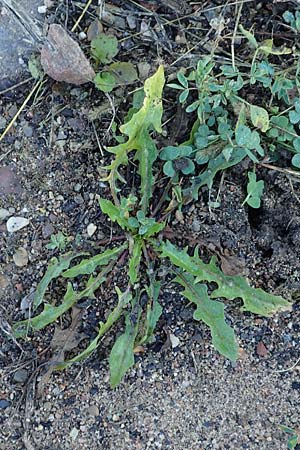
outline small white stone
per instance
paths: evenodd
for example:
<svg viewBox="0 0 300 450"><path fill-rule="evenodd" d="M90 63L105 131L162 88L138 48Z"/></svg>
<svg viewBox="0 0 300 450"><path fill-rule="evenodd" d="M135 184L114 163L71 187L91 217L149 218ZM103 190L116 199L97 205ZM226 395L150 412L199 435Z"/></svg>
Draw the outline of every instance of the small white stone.
<svg viewBox="0 0 300 450"><path fill-rule="evenodd" d="M39 6L38 9L38 13L42 14L46 14L47 10L47 6L45 5L41 5L43 6Z"/></svg>
<svg viewBox="0 0 300 450"><path fill-rule="evenodd" d="M81 40L81 41L85 39L86 39L87 36L85 32L81 31L79 34L79 40Z"/></svg>
<svg viewBox="0 0 300 450"><path fill-rule="evenodd" d="M70 437L74 442L78 436L79 432L79 430L75 427L74 427L69 434Z"/></svg>
<svg viewBox="0 0 300 450"><path fill-rule="evenodd" d="M14 263L15 263L17 267L23 267L27 265L28 263L29 257L28 259L28 254L25 248L21 247L19 247L16 251L13 256Z"/></svg>
<svg viewBox="0 0 300 450"><path fill-rule="evenodd" d="M97 226L95 224L91 223L87 226L87 233L89 237L93 236L93 235L97 229Z"/></svg>
<svg viewBox="0 0 300 450"><path fill-rule="evenodd" d="M180 341L178 337L177 337L172 333L170 333L169 337L171 342L172 348L177 348L180 343Z"/></svg>
<svg viewBox="0 0 300 450"><path fill-rule="evenodd" d="M12 233L20 230L25 227L29 224L29 220L25 218L21 217L10 217L7 222L6 224L7 228L7 231Z"/></svg>

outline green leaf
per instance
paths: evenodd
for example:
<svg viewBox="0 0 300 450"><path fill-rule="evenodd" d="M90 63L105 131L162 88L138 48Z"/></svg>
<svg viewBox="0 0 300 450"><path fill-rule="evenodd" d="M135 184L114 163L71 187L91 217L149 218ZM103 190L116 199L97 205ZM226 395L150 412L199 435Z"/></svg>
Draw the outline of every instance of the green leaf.
<svg viewBox="0 0 300 450"><path fill-rule="evenodd" d="M257 41L252 33L247 30L246 30L240 23L239 28L242 33L248 40L251 46L256 49L258 46L258 45Z"/></svg>
<svg viewBox="0 0 300 450"><path fill-rule="evenodd" d="M199 100L196 101L186 107L186 111L187 113L194 112L198 107L200 103Z"/></svg>
<svg viewBox="0 0 300 450"><path fill-rule="evenodd" d="M297 154L293 156L292 161L292 163L295 167L300 169L300 153L297 153Z"/></svg>
<svg viewBox="0 0 300 450"><path fill-rule="evenodd" d="M28 330L38 330L42 329L49 324L52 323L68 310L80 300L86 297L93 297L94 293L105 280L107 273L112 269L109 265L99 273L96 278L92 278L89 280L85 289L79 292L74 291L71 283L68 283L67 291L60 305L58 306L53 306L49 304L44 304L44 310L38 315L32 318L22 321L16 323L13 328L15 337L17 338L26 336Z"/></svg>
<svg viewBox="0 0 300 450"><path fill-rule="evenodd" d="M112 73L115 77L118 84L128 84L133 82L138 79L138 76L137 71L135 67L132 63L128 62L115 62L110 65L109 68L110 73Z"/></svg>
<svg viewBox="0 0 300 450"><path fill-rule="evenodd" d="M38 330L42 329L49 324L52 323L76 303L78 299L76 292L74 291L71 283L68 282L67 291L64 297L61 305L57 306L53 306L49 304L44 304L44 310L38 315L30 319L18 322L14 325L13 329L15 338L19 338L25 336L28 329Z"/></svg>
<svg viewBox="0 0 300 450"><path fill-rule="evenodd" d="M125 306L131 301L132 297L131 293L128 290L123 293L116 287L117 292L119 297L117 306L113 310L109 315L105 323L100 322L97 336L91 341L87 348L77 355L71 359L62 363L59 363L56 367L56 369L63 369L76 362L79 362L86 359L88 357L96 350L100 343L100 340L104 334L108 332L111 327L117 322L123 313Z"/></svg>
<svg viewBox="0 0 300 450"><path fill-rule="evenodd" d="M111 260L116 260L119 255L127 248L127 242L121 246L112 249L112 250L108 249L102 253L88 259L85 259L75 266L64 272L62 276L66 278L73 278L80 275L89 274L93 273L98 266L107 265Z"/></svg>
<svg viewBox="0 0 300 450"><path fill-rule="evenodd" d="M150 136L148 130L145 129L141 134L141 139L140 141L142 145L140 149L136 152L136 159L139 160L139 168L138 172L141 178L141 182L140 191L142 195L141 199L140 204L144 212L148 209L149 202L152 195L154 181L153 170L153 165L157 158L158 152L156 146L154 142Z"/></svg>
<svg viewBox="0 0 300 450"><path fill-rule="evenodd" d="M293 50L284 46L278 47L274 47L273 43L273 39L266 39L259 47L259 51L264 53L268 55L272 54L273 55L282 55L291 54Z"/></svg>
<svg viewBox="0 0 300 450"><path fill-rule="evenodd" d="M112 35L108 35L101 33L95 38L91 42L91 55L97 62L101 62L103 64L107 64L111 62L114 56L116 56L118 52L118 41L116 37Z"/></svg>
<svg viewBox="0 0 300 450"><path fill-rule="evenodd" d="M103 92L111 92L114 88L116 84L116 80L113 74L109 72L105 72L101 73L98 73L94 79L94 81L96 88Z"/></svg>
<svg viewBox="0 0 300 450"><path fill-rule="evenodd" d="M240 276L230 276L224 275L222 271L216 266L215 258L212 258L209 264L206 264L196 256L191 257L184 251L180 251L168 241L162 242L159 248L163 257L169 258L172 263L196 277L196 283L204 281L210 282L214 282L219 286L211 294L211 298L224 297L228 299L241 298L244 302L243 311L247 311L267 317L279 311L290 311L293 307L288 301L279 296L272 295L267 293L261 289L257 289L250 287L246 279Z"/></svg>
<svg viewBox="0 0 300 450"><path fill-rule="evenodd" d="M224 305L220 302L211 300L208 295L206 286L202 284L195 284L195 278L189 274L184 274L176 277L174 281L178 283L186 289L181 293L190 301L196 304L197 308L194 313L194 320L201 320L208 325L211 331L213 345L217 351L227 358L234 361L238 358L238 348L233 329L226 323L224 313Z"/></svg>
<svg viewBox="0 0 300 450"><path fill-rule="evenodd" d="M247 187L247 194L248 194L243 204L247 202L252 208L259 208L261 203L261 197L263 192L264 186L264 182L263 180L257 181L256 178L256 174L252 172L248 172L248 177L249 181Z"/></svg>
<svg viewBox="0 0 300 450"><path fill-rule="evenodd" d="M141 191L142 195L141 204L144 211L152 194L154 180L152 166L157 156L157 152L155 144L150 135L150 131L154 130L161 133L161 121L163 109L162 104L162 91L165 79L163 67L161 65L153 76L146 80L144 88L145 94L143 105L139 111L133 114L131 119L120 127L120 131L128 136L128 141L113 147L109 147L108 150L116 155L114 161L105 169L111 171L105 180L109 181L110 187L114 196L117 191L116 180L124 181L119 172L119 166L128 164L128 154L135 149L137 159L139 160L139 171L141 178Z"/></svg>
<svg viewBox="0 0 300 450"><path fill-rule="evenodd" d="M290 121L292 124L296 124L300 122L300 113L296 111L290 111L289 113L289 117Z"/></svg>
<svg viewBox="0 0 300 450"><path fill-rule="evenodd" d="M168 87L178 90L184 90L184 87L178 84L174 83L169 83L171 84L167 84L167 88Z"/></svg>
<svg viewBox="0 0 300 450"><path fill-rule="evenodd" d="M168 146L163 148L162 148L159 155L160 157L160 159L170 161L176 160L178 158L180 154L180 150L179 146Z"/></svg>
<svg viewBox="0 0 300 450"><path fill-rule="evenodd" d="M300 153L300 137L299 137L293 140L293 146L297 153Z"/></svg>
<svg viewBox="0 0 300 450"><path fill-rule="evenodd" d="M108 215L112 222L117 222L122 229L126 229L129 228L128 220L121 216L120 213L120 208L119 208L113 204L110 200L103 199L99 199L100 208L104 214Z"/></svg>
<svg viewBox="0 0 300 450"><path fill-rule="evenodd" d="M137 326L130 319L129 315L127 315L126 320L126 325L125 332L118 337L111 351L109 359L110 373L110 384L112 388L116 387L121 381L126 372L134 365L134 354L133 352L135 340L137 333Z"/></svg>
<svg viewBox="0 0 300 450"><path fill-rule="evenodd" d="M33 306L32 308L34 312L43 302L44 296L47 289L52 280L58 277L67 269L68 269L72 260L80 256L89 254L86 252L81 252L76 254L72 253L68 253L62 256L58 259L56 258L52 258L44 275L42 279L39 283L36 289L33 302Z"/></svg>
<svg viewBox="0 0 300 450"><path fill-rule="evenodd" d="M143 344L149 342L149 341L153 334L157 323L163 311L161 306L158 301L159 294L161 286L160 282L150 280L150 286L146 288L147 293L149 297L149 301L147 305L147 311L146 316L144 336L142 338L139 342L139 344Z"/></svg>
<svg viewBox="0 0 300 450"><path fill-rule="evenodd" d="M137 282L138 278L138 272L142 254L142 242L140 238L134 238L133 249L132 247L131 255L129 261L129 269L128 273L131 284L133 285Z"/></svg>
<svg viewBox="0 0 300 450"><path fill-rule="evenodd" d="M187 158L183 158L178 161L179 164L178 165L181 171L184 175L188 175L194 173L195 167L194 163L191 159Z"/></svg>
<svg viewBox="0 0 300 450"><path fill-rule="evenodd" d="M185 201L189 201L191 198L197 201L198 197L198 192L201 187L206 185L210 190L212 186L214 178L220 170L224 170L228 168L237 164L243 160L247 154L246 150L243 148L237 148L232 154L232 155L228 161L226 161L225 157L222 153L215 157L210 160L207 168L204 172L199 175L194 177L192 180L190 187L183 190L183 196L185 199Z"/></svg>
<svg viewBox="0 0 300 450"><path fill-rule="evenodd" d="M247 147L247 145L249 141L251 138L251 132L250 128L244 125L240 125L237 129L235 133L235 138L238 145Z"/></svg>
<svg viewBox="0 0 300 450"><path fill-rule="evenodd" d="M267 111L264 108L253 105L250 105L250 115L252 123L255 127L259 128L262 132L266 132L268 130L269 126L269 115Z"/></svg>
<svg viewBox="0 0 300 450"><path fill-rule="evenodd" d="M34 56L31 56L28 62L28 69L34 79L38 80L43 78L43 70L41 64L40 59Z"/></svg>
<svg viewBox="0 0 300 450"><path fill-rule="evenodd" d="M177 78L180 83L183 87L187 89L188 87L188 81L184 74L182 72L178 72L177 74Z"/></svg>
<svg viewBox="0 0 300 450"><path fill-rule="evenodd" d="M181 104L185 102L189 94L189 90L187 89L185 90L181 93L179 97L179 101Z"/></svg>
<svg viewBox="0 0 300 450"><path fill-rule="evenodd" d="M164 174L171 178L176 174L176 172L173 166L173 165L172 161L168 161L164 164L163 169Z"/></svg>

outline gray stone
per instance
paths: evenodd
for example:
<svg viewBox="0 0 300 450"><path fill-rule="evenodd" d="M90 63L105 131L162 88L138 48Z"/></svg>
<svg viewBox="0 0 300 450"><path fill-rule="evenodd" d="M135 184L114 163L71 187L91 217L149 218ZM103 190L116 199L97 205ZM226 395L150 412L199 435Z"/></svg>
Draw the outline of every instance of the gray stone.
<svg viewBox="0 0 300 450"><path fill-rule="evenodd" d="M97 405L91 405L88 409L88 414L95 417L99 415L99 409Z"/></svg>
<svg viewBox="0 0 300 450"><path fill-rule="evenodd" d="M50 76L57 81L62 81L77 85L83 84L93 80L95 76L95 72L79 46L68 34L61 25L55 24L50 25L47 37L48 41L43 46L41 52L41 63L45 72Z"/></svg>
<svg viewBox="0 0 300 450"><path fill-rule="evenodd" d="M54 235L55 230L52 224L46 224L46 225L42 227L42 235L44 239L48 239L53 233Z"/></svg>
<svg viewBox="0 0 300 450"><path fill-rule="evenodd" d="M33 131L32 127L28 126L24 126L23 129L24 135L29 138L32 137L33 133Z"/></svg>
<svg viewBox="0 0 300 450"><path fill-rule="evenodd" d="M43 4L43 0L0 0L0 90L4 89L10 86L25 72L27 72L27 60L33 52L38 50L38 47L42 40L43 36L42 34L43 18L38 12L37 7Z"/></svg>
<svg viewBox="0 0 300 450"><path fill-rule="evenodd" d="M13 380L18 383L25 383L27 379L28 375L28 373L26 369L19 369L14 373Z"/></svg>
<svg viewBox="0 0 300 450"><path fill-rule="evenodd" d="M201 221L200 223L199 219L195 218L192 223L192 230L196 232L199 232L201 228Z"/></svg>
<svg viewBox="0 0 300 450"><path fill-rule="evenodd" d="M15 252L13 256L13 258L14 262L17 267L23 267L27 265L29 259L28 254L26 249L22 247L19 247Z"/></svg>
<svg viewBox="0 0 300 450"><path fill-rule="evenodd" d="M4 220L8 217L10 216L10 212L6 209L4 208L0 208L0 222Z"/></svg>
<svg viewBox="0 0 300 450"><path fill-rule="evenodd" d="M5 399L0 399L0 409L5 409L10 406L10 402Z"/></svg>

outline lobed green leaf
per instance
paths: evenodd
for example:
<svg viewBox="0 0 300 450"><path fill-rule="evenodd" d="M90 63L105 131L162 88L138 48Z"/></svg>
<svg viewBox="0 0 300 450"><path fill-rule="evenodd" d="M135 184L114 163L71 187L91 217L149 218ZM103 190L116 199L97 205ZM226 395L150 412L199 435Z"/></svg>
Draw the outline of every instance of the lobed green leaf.
<svg viewBox="0 0 300 450"><path fill-rule="evenodd" d="M33 306L32 308L34 312L43 302L44 296L47 289L52 280L58 277L67 269L68 269L72 260L80 256L89 254L86 252L82 252L75 254L70 252L61 256L57 259L56 257L52 258L44 275L42 279L39 283L36 289L33 302Z"/></svg>
<svg viewBox="0 0 300 450"><path fill-rule="evenodd" d="M66 278L73 278L80 275L89 274L93 273L98 266L107 265L111 260L116 260L119 255L127 248L127 243L115 248L107 250L102 253L88 259L83 259L80 263L66 271L62 273L62 276Z"/></svg>
<svg viewBox="0 0 300 450"><path fill-rule="evenodd" d="M206 285L195 283L195 278L189 274L184 274L176 277L174 281L178 283L185 288L181 293L190 301L196 304L197 308L195 311L193 316L195 320L201 320L208 325L211 331L212 341L213 345L217 351L227 358L234 361L238 358L238 347L234 333L234 330L225 322L224 305L220 302L211 300L208 295Z"/></svg>
<svg viewBox="0 0 300 450"><path fill-rule="evenodd" d="M242 310L268 317L277 312L284 311L289 311L293 308L289 302L280 296L269 294L259 288L252 288L248 283L246 279L240 276L227 276L217 267L215 258L211 259L210 263L206 264L196 256L192 257L188 255L186 251L178 249L168 241L162 242L159 248L163 257L167 257L174 265L181 268L196 277L196 283L204 281L217 283L218 287L211 294L211 298L223 297L230 299L241 298L244 303Z"/></svg>

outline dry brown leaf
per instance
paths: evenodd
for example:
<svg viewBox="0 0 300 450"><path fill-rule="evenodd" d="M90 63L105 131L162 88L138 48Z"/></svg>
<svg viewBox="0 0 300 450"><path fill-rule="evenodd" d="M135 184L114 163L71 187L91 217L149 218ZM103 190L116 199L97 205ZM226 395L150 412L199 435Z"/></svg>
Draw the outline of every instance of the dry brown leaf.
<svg viewBox="0 0 300 450"><path fill-rule="evenodd" d="M82 313L83 315L83 310L73 306L71 315L72 321L70 327L65 329L55 326L55 330L50 346L53 351L52 356L47 365L48 367L47 371L43 374L39 383L38 390L38 395L40 396L49 380L58 363L65 361L65 353L77 347L81 341L87 337L84 333L80 333L78 329L81 323Z"/></svg>

